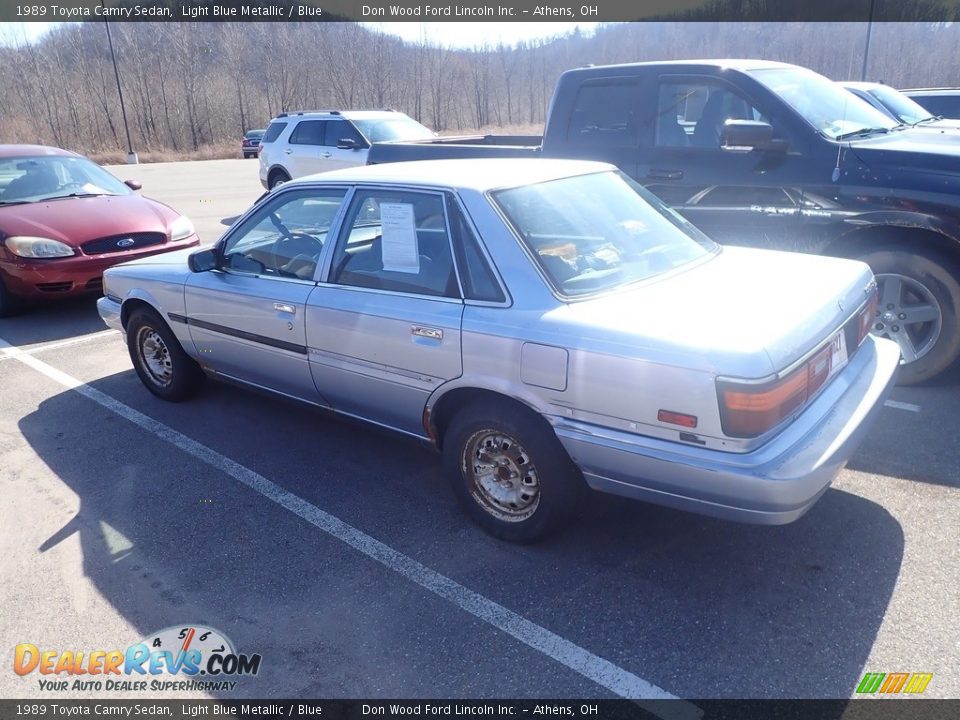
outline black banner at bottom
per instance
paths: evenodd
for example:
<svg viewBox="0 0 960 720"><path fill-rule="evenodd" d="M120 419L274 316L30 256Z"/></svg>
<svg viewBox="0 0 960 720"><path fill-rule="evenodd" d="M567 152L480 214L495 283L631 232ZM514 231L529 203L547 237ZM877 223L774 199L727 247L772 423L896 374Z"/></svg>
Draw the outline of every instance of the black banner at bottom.
<svg viewBox="0 0 960 720"><path fill-rule="evenodd" d="M0 700L0 720L47 720L84 717L105 718L167 718L178 720L215 717L238 720L276 718L326 718L335 720L434 718L497 718L501 720L524 718L597 718L601 720L782 720L939 720L960 716L960 700L926 700L915 698L861 700L521 700L129 700Z"/></svg>

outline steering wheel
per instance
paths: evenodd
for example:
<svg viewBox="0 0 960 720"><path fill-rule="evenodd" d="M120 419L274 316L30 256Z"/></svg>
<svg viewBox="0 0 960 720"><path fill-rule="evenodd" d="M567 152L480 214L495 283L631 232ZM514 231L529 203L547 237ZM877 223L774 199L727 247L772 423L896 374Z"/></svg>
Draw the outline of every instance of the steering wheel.
<svg viewBox="0 0 960 720"><path fill-rule="evenodd" d="M278 274L285 271L286 266L290 264L295 259L307 256L314 262L318 261L323 248L323 242L311 235L303 232L289 231L284 228L281 235L274 244L273 251L275 270Z"/></svg>

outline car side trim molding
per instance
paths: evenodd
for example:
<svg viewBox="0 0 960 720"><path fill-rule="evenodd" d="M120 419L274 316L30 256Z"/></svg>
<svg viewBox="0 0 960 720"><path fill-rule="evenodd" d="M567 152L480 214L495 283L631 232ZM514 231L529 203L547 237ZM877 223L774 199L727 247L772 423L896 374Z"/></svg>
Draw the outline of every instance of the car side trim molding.
<svg viewBox="0 0 960 720"><path fill-rule="evenodd" d="M173 313L168 313L168 317L172 321L189 325L245 340L292 352L306 356L308 351L306 346L252 333L229 327Z"/></svg>

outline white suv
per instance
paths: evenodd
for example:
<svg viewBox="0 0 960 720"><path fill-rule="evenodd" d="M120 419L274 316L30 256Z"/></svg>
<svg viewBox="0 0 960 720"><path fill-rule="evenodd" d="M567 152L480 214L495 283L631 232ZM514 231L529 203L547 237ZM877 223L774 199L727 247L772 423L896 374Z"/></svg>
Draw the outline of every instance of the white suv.
<svg viewBox="0 0 960 720"><path fill-rule="evenodd" d="M370 143L435 138L435 133L403 113L388 110L372 111L343 111L331 110L282 113L272 120L260 142L259 173L261 183L268 189L294 178L321 172L366 164Z"/></svg>

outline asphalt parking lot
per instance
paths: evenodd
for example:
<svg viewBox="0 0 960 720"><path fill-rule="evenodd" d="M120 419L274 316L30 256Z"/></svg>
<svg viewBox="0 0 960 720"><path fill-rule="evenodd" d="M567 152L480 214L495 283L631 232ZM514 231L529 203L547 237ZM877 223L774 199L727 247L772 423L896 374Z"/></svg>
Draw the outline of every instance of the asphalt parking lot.
<svg viewBox="0 0 960 720"><path fill-rule="evenodd" d="M439 456L403 438L268 397L211 382L200 399L177 405L161 402L140 386L120 335L103 329L92 299L38 308L0 323L0 649L27 642L48 648L85 650L123 648L162 628L198 622L224 631L242 651L262 655L262 670L222 697L326 697L598 698L624 696L703 698L851 697L864 672L931 672L926 697L960 697L960 367L925 387L898 388L856 456L822 500L800 521L780 528L738 525L609 497L594 497L581 522L557 538L533 547L514 547L486 536L462 515L440 472ZM164 201L193 218L205 242L217 239L223 218L238 214L261 193L255 161L234 160L117 168L119 177L141 179L145 195ZM0 698L43 697L35 674L21 678L6 669L0 673Z"/></svg>

